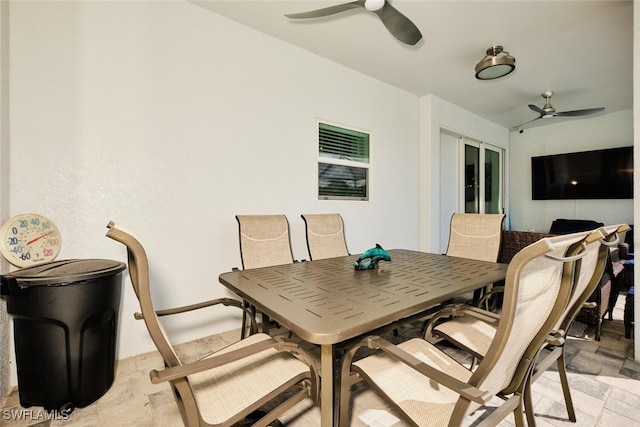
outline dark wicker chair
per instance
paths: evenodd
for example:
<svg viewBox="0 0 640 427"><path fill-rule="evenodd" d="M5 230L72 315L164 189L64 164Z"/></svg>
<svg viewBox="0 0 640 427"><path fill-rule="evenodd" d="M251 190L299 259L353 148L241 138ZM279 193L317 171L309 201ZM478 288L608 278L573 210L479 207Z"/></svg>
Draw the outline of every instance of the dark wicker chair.
<svg viewBox="0 0 640 427"><path fill-rule="evenodd" d="M543 238L552 236L554 234L524 231L502 230L502 240L501 247L498 259L498 262L503 263L509 263L515 254L527 246Z"/></svg>

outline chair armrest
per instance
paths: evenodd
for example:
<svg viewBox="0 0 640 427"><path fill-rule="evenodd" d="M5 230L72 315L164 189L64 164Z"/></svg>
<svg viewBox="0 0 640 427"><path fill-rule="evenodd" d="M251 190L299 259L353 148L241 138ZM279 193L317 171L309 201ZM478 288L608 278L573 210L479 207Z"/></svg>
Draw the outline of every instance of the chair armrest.
<svg viewBox="0 0 640 427"><path fill-rule="evenodd" d="M242 302L229 298L221 298L179 307L160 310L155 311L157 316L165 316L183 313L222 304L225 306L230 306L237 307L246 312L250 319L252 324L252 330L256 331L258 330L257 323L250 309L242 304ZM143 313L137 312L133 314L135 319L140 320L144 319Z"/></svg>
<svg viewBox="0 0 640 427"><path fill-rule="evenodd" d="M425 363L417 358L378 336L369 336L348 351L348 357L344 357L344 362L350 365L356 350L361 347L366 347L376 350L380 350L392 356L392 357L447 388L452 390L460 395L464 398L480 404L487 404L494 396L492 393L481 390L469 384L447 374ZM343 369L342 374L345 375L346 366L343 363Z"/></svg>
<svg viewBox="0 0 640 427"><path fill-rule="evenodd" d="M560 346L564 345L566 333L562 330L557 330L559 331L553 331L549 334L545 340L546 341L548 345L555 346Z"/></svg>
<svg viewBox="0 0 640 427"><path fill-rule="evenodd" d="M429 342L433 334L432 332L436 325L437 320L444 318L451 317L455 318L458 317L469 316L496 326L500 318L498 314L488 311L482 309L477 307L464 304L456 304L444 308L435 313L431 319L426 324L424 330L424 336Z"/></svg>
<svg viewBox="0 0 640 427"><path fill-rule="evenodd" d="M178 379L240 360L249 356L255 354L271 349L278 351L288 351L302 356L316 378L318 377L316 368L312 358L301 349L298 344L286 341L276 337L259 342L234 350L221 352L211 357L209 357L187 364L158 370L154 369L150 371L150 378L152 383L157 384Z"/></svg>
<svg viewBox="0 0 640 427"><path fill-rule="evenodd" d="M464 306L454 311L454 317L468 316L473 317L484 322L492 324L497 325L500 319L500 315L474 306Z"/></svg>

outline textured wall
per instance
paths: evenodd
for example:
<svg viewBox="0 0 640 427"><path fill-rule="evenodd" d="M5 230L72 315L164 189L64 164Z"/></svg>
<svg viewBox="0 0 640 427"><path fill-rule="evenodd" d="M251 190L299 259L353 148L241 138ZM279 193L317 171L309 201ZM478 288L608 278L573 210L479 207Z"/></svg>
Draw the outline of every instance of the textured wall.
<svg viewBox="0 0 640 427"><path fill-rule="evenodd" d="M639 152L640 142L640 109L636 106L640 106L640 73L636 72L640 69L640 1L634 0L634 70L636 70L634 74L634 104L636 107L634 111L634 146L635 152ZM634 224L640 224L640 174L636 173L634 176ZM638 327L640 318L640 300L635 299L635 327L634 356L636 360L640 360L640 338L638 340L640 328ZM640 155L634 155L634 170L640 170ZM639 277L640 272L635 272L634 276Z"/></svg>
<svg viewBox="0 0 640 427"><path fill-rule="evenodd" d="M8 340L8 316L6 310L6 304L3 299L0 303L0 403L4 402L6 398L6 393L9 386L8 382L9 376L9 367L10 353L9 355L10 348Z"/></svg>
<svg viewBox="0 0 640 427"><path fill-rule="evenodd" d="M9 2L1 1L0 6L0 223L8 218L9 204L9 155L8 151L9 141L9 115L8 106L9 102L8 89L8 71L9 67L8 36L9 19L8 14ZM4 402L9 384L9 362L10 358L9 331L9 325L5 301L0 298L0 403ZM0 264L0 273L8 272L8 263L3 260Z"/></svg>
<svg viewBox="0 0 640 427"><path fill-rule="evenodd" d="M11 2L11 215L35 210L57 223L62 235L61 259L90 257L126 260L124 247L104 237L107 222L113 219L135 232L148 250L156 305L166 307L231 295L217 280L218 274L240 265L235 214L285 213L290 221L293 252L297 259L308 258L301 213L339 212L344 216L349 249L358 254L378 242L389 247L417 248L418 242L419 98L410 94L228 20L189 2L55 2ZM317 201L317 119L353 126L372 132L371 199L367 202ZM178 343L239 325L239 318L220 311L186 314L168 322L167 330ZM119 358L153 349L143 323L132 318L138 307L129 280L125 280L118 348Z"/></svg>
<svg viewBox="0 0 640 427"><path fill-rule="evenodd" d="M627 110L588 118L580 118L525 130L522 134L511 131L509 164L510 168L510 222L507 228L515 230L533 230L541 232L547 232L553 220L557 218L592 219L608 224L625 223L633 223L633 199L595 200L531 200L531 157L552 154L613 148L633 145L633 110Z"/></svg>

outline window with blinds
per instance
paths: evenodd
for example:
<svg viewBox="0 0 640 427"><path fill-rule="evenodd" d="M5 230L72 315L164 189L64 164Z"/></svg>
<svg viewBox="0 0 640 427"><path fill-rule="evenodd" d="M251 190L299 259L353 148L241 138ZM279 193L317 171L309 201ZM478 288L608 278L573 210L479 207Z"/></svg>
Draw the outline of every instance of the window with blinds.
<svg viewBox="0 0 640 427"><path fill-rule="evenodd" d="M323 123L319 123L318 197L321 200L368 200L369 174L369 144L370 134Z"/></svg>

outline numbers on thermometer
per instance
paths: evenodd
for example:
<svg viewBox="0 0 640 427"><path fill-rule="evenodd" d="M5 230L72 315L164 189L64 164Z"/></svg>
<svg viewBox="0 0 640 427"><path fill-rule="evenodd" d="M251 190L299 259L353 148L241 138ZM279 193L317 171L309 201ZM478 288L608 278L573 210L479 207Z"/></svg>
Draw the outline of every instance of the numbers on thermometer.
<svg viewBox="0 0 640 427"><path fill-rule="evenodd" d="M61 245L61 238L58 230L54 223L41 215L35 214L21 214L10 219L0 226L0 251L4 257L15 265L23 267L53 260L58 255Z"/></svg>

